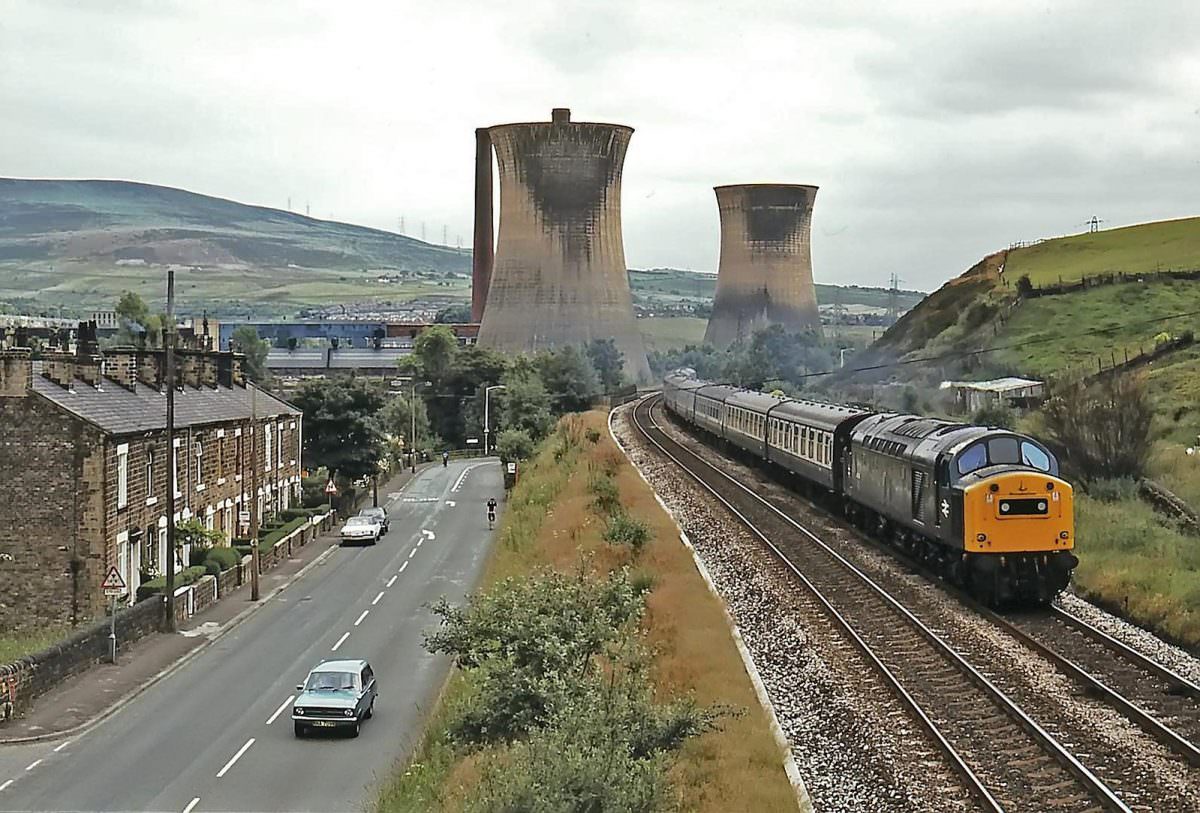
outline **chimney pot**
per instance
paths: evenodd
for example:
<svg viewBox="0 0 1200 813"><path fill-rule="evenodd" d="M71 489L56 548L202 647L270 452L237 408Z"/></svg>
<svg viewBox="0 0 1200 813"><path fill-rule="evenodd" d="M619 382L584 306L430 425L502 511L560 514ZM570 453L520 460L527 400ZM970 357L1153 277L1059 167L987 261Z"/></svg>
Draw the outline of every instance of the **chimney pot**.
<svg viewBox="0 0 1200 813"><path fill-rule="evenodd" d="M565 124L570 123L571 117L570 108L552 108L552 123L557 124Z"/></svg>

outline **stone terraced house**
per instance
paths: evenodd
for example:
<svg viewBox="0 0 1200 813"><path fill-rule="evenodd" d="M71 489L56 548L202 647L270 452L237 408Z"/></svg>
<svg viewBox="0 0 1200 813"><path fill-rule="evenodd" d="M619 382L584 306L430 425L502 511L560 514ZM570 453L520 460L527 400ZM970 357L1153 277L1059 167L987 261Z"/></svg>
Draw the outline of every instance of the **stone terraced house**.
<svg viewBox="0 0 1200 813"><path fill-rule="evenodd" d="M257 501L263 518L300 500L302 416L298 409L249 383L242 374L240 354L182 349L176 353L175 448L166 448L165 352L123 348L98 354L94 341L84 340L75 352L50 352L35 362L26 348L0 350L0 628L19 629L85 621L103 613L107 602L100 586L110 566L117 566L130 590L122 601L131 601L143 574L162 574L173 558L176 570L188 565L188 550L167 556L168 465L176 470L175 522L195 519L229 537L238 536L239 511L251 509L252 464L259 467Z"/></svg>

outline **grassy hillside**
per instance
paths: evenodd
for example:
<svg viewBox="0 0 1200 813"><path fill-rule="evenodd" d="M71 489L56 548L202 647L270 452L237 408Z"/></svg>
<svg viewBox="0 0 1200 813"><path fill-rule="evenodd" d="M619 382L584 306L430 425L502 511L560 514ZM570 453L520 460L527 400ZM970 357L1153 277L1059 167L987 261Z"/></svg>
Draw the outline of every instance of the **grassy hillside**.
<svg viewBox="0 0 1200 813"><path fill-rule="evenodd" d="M1161 270L1200 267L1200 218L1188 218L1131 226L1045 241L1039 244L1009 251L1003 277L1014 285L1020 276L1027 274L1034 285L1046 285L1077 280L1082 277L1111 272L1140 273Z"/></svg>
<svg viewBox="0 0 1200 813"><path fill-rule="evenodd" d="M190 269L179 290L182 303L222 311L222 304L259 302L285 307L371 298L407 299L455 287L461 297L470 268L470 254L379 230L317 219L275 209L247 205L172 188L120 181L0 180L0 301L89 309L110 306L123 289L137 290L149 299L160 299L165 266ZM385 284L376 281L382 268L401 278Z"/></svg>
<svg viewBox="0 0 1200 813"><path fill-rule="evenodd" d="M645 299L667 301L674 299L711 300L714 296L717 274L676 269L636 269L629 272L631 286L635 295ZM884 288L861 287L856 285L841 286L816 283L815 288L818 302L822 304L833 304L839 300L842 305L863 305L886 308L889 303L889 291ZM926 296L922 291L900 290L897 297L901 310L911 308Z"/></svg>

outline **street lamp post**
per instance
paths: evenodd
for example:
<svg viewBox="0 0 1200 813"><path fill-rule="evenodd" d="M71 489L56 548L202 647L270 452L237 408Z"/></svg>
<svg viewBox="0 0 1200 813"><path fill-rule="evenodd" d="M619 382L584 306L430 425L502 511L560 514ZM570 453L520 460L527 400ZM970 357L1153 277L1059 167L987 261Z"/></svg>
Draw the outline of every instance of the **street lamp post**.
<svg viewBox="0 0 1200 813"><path fill-rule="evenodd" d="M489 454L489 400L491 391L497 389L506 389L505 385L493 385L485 388L485 410L483 430L484 441L483 448L483 453L485 457Z"/></svg>
<svg viewBox="0 0 1200 813"><path fill-rule="evenodd" d="M410 384L410 407L411 429L408 441L409 445L410 472L415 473L416 452L415 433L415 390L416 376L406 377L402 376L397 379L401 381L408 381Z"/></svg>

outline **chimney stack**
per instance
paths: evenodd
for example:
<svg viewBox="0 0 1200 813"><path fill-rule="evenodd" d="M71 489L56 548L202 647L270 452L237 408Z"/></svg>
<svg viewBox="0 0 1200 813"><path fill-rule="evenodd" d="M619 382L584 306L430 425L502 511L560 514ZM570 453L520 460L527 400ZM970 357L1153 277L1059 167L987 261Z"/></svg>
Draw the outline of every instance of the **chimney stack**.
<svg viewBox="0 0 1200 813"><path fill-rule="evenodd" d="M27 348L13 348L6 350L0 350L0 398L7 397L24 397L32 385L32 369L31 350Z"/></svg>
<svg viewBox="0 0 1200 813"><path fill-rule="evenodd" d="M214 389L218 386L219 381L218 362L217 354L209 351L205 351L200 354L199 363L199 386Z"/></svg>
<svg viewBox="0 0 1200 813"><path fill-rule="evenodd" d="M231 386L236 386L245 387L247 382L243 370L243 361L245 357L243 354L230 352L230 376Z"/></svg>
<svg viewBox="0 0 1200 813"><path fill-rule="evenodd" d="M101 387L102 364L103 360L99 353L96 324L93 320L89 322L80 322L78 326L75 363L77 376L90 386L97 388Z"/></svg>
<svg viewBox="0 0 1200 813"><path fill-rule="evenodd" d="M161 392L164 380L163 368L164 364L163 353L158 351L139 350L137 361L137 379L142 383Z"/></svg>
<svg viewBox="0 0 1200 813"><path fill-rule="evenodd" d="M198 352L187 350L181 350L177 354L182 369L179 381L180 385L195 388L200 388L200 361Z"/></svg>
<svg viewBox="0 0 1200 813"><path fill-rule="evenodd" d="M131 346L122 346L109 349L104 358L104 375L121 386L131 391L136 391L136 384L138 380L138 350Z"/></svg>
<svg viewBox="0 0 1200 813"><path fill-rule="evenodd" d="M74 354L54 351L43 352L42 363L42 372L44 377L51 381L68 390L72 388L76 372L76 358Z"/></svg>

